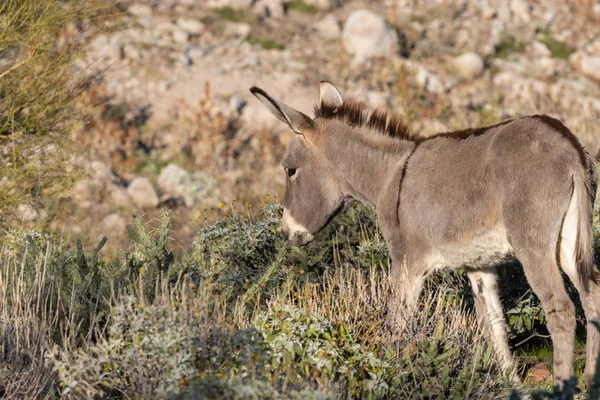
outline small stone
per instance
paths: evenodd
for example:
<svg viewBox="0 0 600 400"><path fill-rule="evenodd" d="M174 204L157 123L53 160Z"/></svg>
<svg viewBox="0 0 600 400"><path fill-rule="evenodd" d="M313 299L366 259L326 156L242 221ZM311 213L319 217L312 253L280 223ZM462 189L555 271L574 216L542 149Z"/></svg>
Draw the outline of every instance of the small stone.
<svg viewBox="0 0 600 400"><path fill-rule="evenodd" d="M444 86L440 78L436 74L429 71L425 68L421 66L417 69L416 79L417 83L424 88L432 93L439 94L444 92Z"/></svg>
<svg viewBox="0 0 600 400"><path fill-rule="evenodd" d="M238 95L235 95L231 97L228 105L230 110L234 112L241 113L244 108L247 104L247 103L242 97Z"/></svg>
<svg viewBox="0 0 600 400"><path fill-rule="evenodd" d="M123 53L125 57L126 58L134 61L139 59L140 57L140 52L136 48L131 45L128 44L123 47Z"/></svg>
<svg viewBox="0 0 600 400"><path fill-rule="evenodd" d="M32 206L28 204L20 204L17 208L17 215L20 220L24 222L31 222L36 220L38 216L38 213L36 209Z"/></svg>
<svg viewBox="0 0 600 400"><path fill-rule="evenodd" d="M186 50L184 54L184 56L188 65L192 65L198 62L206 54L205 50L197 46L189 46Z"/></svg>
<svg viewBox="0 0 600 400"><path fill-rule="evenodd" d="M157 206L159 202L156 192L149 179L144 177L140 177L134 179L127 188L127 192L137 206L143 208L152 208Z"/></svg>
<svg viewBox="0 0 600 400"><path fill-rule="evenodd" d="M482 58L477 54L472 52L468 52L454 58L451 63L454 68L464 77L470 80L475 78L481 75L484 69L484 63Z"/></svg>
<svg viewBox="0 0 600 400"><path fill-rule="evenodd" d="M319 34L322 38L331 40L339 38L341 34L341 30L340 25L338 21L334 16L330 14L325 17L316 23L314 27Z"/></svg>
<svg viewBox="0 0 600 400"><path fill-rule="evenodd" d="M131 205L131 199L126 190L119 186L116 185L110 188L110 202L114 205L125 207Z"/></svg>
<svg viewBox="0 0 600 400"><path fill-rule="evenodd" d="M547 57L551 56L551 53L547 46L543 43L538 41L534 41L531 46L533 54L538 57Z"/></svg>
<svg viewBox="0 0 600 400"><path fill-rule="evenodd" d="M536 363L530 370L528 374L528 379L530 379L534 384L538 384L544 382L550 382L551 378L551 373L547 366L543 363Z"/></svg>
<svg viewBox="0 0 600 400"><path fill-rule="evenodd" d="M225 31L230 35L242 38L246 38L250 33L252 28L250 24L246 23L228 23L225 27Z"/></svg>
<svg viewBox="0 0 600 400"><path fill-rule="evenodd" d="M587 77L600 83L600 56L590 55L585 53L581 51L577 51L570 56L569 61L572 66L582 74Z"/></svg>
<svg viewBox="0 0 600 400"><path fill-rule="evenodd" d="M350 54L354 55L355 61L361 63L372 57L384 56L388 56L398 51L398 37L396 31L391 28L382 18L370 11L366 10L356 10L347 19L343 30L342 37L344 47Z"/></svg>
<svg viewBox="0 0 600 400"><path fill-rule="evenodd" d="M141 4L133 4L128 8L128 12L138 17L145 17L152 16L153 12L151 7L147 5Z"/></svg>
<svg viewBox="0 0 600 400"><path fill-rule="evenodd" d="M306 3L311 5L315 7L320 10L327 10L331 8L331 0L304 0Z"/></svg>
<svg viewBox="0 0 600 400"><path fill-rule="evenodd" d="M185 30L178 28L176 28L172 30L172 35L173 39L176 43L180 43L183 44L187 43L189 39L189 34Z"/></svg>
<svg viewBox="0 0 600 400"><path fill-rule="evenodd" d="M121 216L115 213L107 215L100 223L102 234L110 238L117 238L126 234L127 233L127 229L125 221Z"/></svg>
<svg viewBox="0 0 600 400"><path fill-rule="evenodd" d="M157 184L160 189L165 192L170 192L177 193L177 190L181 185L186 183L189 179L189 173L182 168L174 164L169 164L161 170L160 174L157 181Z"/></svg>
<svg viewBox="0 0 600 400"><path fill-rule="evenodd" d="M195 19L189 18L179 18L177 21L177 25L181 28L189 33L197 35L203 32L206 26L201 22Z"/></svg>

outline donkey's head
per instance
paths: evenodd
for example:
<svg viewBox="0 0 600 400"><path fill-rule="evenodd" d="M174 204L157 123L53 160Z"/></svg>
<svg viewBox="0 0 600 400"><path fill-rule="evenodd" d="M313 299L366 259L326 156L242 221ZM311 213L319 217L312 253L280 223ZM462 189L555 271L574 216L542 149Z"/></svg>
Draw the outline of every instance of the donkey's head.
<svg viewBox="0 0 600 400"><path fill-rule="evenodd" d="M279 119L287 124L295 134L295 138L290 143L281 163L287 176L286 183L286 193L283 201L284 209L282 220L282 225L284 233L293 244L300 245L306 244L312 240L315 234L325 227L332 218L341 208L344 199L339 180L335 171L319 150L318 143L318 138L327 134L324 130L325 125L321 124L302 113L274 99L261 89L253 86L250 91ZM343 100L338 90L330 82L321 82L319 106L327 105L334 108L342 106Z"/></svg>

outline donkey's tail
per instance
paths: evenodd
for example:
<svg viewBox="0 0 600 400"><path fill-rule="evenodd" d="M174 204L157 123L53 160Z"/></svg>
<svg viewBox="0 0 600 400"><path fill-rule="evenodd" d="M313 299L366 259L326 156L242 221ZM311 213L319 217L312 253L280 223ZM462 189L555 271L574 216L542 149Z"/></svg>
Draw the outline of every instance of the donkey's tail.
<svg viewBox="0 0 600 400"><path fill-rule="evenodd" d="M574 176L574 195L576 195L578 212L577 231L577 236L575 250L575 254L579 278L585 290L588 290L590 281L600 285L600 272L596 268L594 261L593 217L594 205L597 187L597 173L594 161L588 156L588 169L587 173L580 174L580 177Z"/></svg>

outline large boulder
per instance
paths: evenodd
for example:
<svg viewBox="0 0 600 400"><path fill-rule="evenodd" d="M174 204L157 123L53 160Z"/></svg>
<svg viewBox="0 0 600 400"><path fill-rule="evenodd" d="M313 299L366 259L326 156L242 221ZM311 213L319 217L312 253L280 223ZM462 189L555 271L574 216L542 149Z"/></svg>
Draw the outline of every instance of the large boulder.
<svg viewBox="0 0 600 400"><path fill-rule="evenodd" d="M343 44L346 50L354 56L355 62L364 62L367 58L382 56L388 56L398 51L398 36L395 30L390 27L382 18L370 11L366 10L357 10L352 13L346 21L342 35Z"/></svg>

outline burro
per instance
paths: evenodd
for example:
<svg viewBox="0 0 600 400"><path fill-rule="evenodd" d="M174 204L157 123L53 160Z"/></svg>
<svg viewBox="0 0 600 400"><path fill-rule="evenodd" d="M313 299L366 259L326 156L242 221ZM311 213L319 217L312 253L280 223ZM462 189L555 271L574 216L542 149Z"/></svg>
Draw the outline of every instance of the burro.
<svg viewBox="0 0 600 400"><path fill-rule="evenodd" d="M466 268L472 286L479 320L491 341L500 365L517 380L507 339L504 315L498 294L496 267L514 257L519 260L529 283L544 308L554 348L554 380L560 386L574 373L575 308L566 291L560 270L564 271L578 289L587 320L587 348L585 378L589 388L595 372L596 359L600 354L600 331L594 326L600 322L600 272L594 264L592 222L597 180L596 166L575 135L558 120L545 115L526 116L491 126L424 137L411 131L401 117L378 110L370 110L356 102L344 100L338 89L329 82L321 82L319 99L312 118L276 100L258 87L249 89L275 116L288 125L295 134L282 160L287 176L282 223L284 234L296 245L306 245L335 215L349 197L376 207L380 225L391 253L393 287L389 317L391 325L401 329L414 310L426 276L438 270Z"/></svg>

